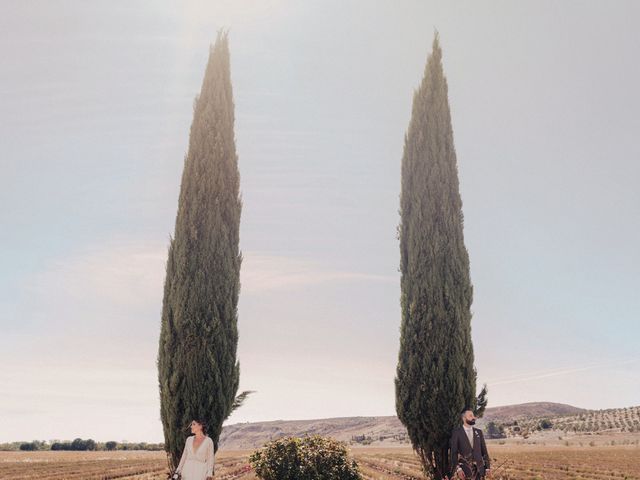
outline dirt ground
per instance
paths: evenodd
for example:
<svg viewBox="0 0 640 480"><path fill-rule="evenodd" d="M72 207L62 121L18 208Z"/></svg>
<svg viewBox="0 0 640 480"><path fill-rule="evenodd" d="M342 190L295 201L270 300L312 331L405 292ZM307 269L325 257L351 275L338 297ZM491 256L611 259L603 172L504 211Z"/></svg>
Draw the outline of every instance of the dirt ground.
<svg viewBox="0 0 640 480"><path fill-rule="evenodd" d="M495 471L494 480L547 480L574 479L593 480L616 479L640 480L640 447L636 444L618 445L619 437L614 445L601 445L591 446L583 441L581 447L578 440L568 446L561 441L547 445L541 442L528 444L491 442L488 446ZM23 480L39 479L48 480L76 479L81 480L115 479L134 480L166 480L166 458L164 452L128 451L100 452L76 452L42 451L38 452L0 452L0 479ZM417 457L409 447L386 447L382 448L351 448L350 452L360 465L364 480L410 480L423 478ZM220 451L216 457L216 478L226 480L256 480L248 464L249 451Z"/></svg>

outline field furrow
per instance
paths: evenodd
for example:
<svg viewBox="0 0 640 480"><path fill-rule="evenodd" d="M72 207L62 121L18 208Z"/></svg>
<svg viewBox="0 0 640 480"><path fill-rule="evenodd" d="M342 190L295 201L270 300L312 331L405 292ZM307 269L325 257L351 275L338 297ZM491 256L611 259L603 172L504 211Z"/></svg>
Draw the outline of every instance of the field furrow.
<svg viewBox="0 0 640 480"><path fill-rule="evenodd" d="M592 447L567 448L559 447L494 446L490 448L494 469L494 480L640 480L640 448L636 446ZM163 452L0 452L0 480L166 480L166 458ZM409 449L390 448L355 449L350 453L359 464L364 480L420 480L424 478L419 458ZM220 452L216 459L215 478L221 480L258 480L248 462L250 451Z"/></svg>

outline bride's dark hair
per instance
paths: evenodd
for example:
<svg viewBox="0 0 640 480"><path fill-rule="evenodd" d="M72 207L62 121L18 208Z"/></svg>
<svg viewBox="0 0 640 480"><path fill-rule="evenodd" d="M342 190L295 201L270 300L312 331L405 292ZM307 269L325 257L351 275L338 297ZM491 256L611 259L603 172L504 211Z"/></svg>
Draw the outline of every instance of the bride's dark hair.
<svg viewBox="0 0 640 480"><path fill-rule="evenodd" d="M193 418L193 420L202 426L202 431L204 435L207 435L208 434L207 425L203 418L195 417L197 418Z"/></svg>

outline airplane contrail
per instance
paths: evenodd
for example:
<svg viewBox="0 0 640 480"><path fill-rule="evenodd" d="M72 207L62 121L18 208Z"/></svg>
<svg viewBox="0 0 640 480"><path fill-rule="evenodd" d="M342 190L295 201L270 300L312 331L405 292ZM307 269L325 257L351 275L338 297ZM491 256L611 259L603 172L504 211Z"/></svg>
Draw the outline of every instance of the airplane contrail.
<svg viewBox="0 0 640 480"><path fill-rule="evenodd" d="M514 376L487 382L487 386L492 386L509 384L529 381L539 379L565 375L591 370L599 368L630 364L640 361L640 357L631 358L632 359L619 360L608 362L603 362L577 367L564 367L566 368L520 374Z"/></svg>

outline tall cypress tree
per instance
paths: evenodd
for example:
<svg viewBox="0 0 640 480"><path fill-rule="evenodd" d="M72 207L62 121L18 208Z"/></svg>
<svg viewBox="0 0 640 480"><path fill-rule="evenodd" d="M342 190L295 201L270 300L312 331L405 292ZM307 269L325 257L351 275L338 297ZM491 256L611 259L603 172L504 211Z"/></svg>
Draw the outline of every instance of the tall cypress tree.
<svg viewBox="0 0 640 480"><path fill-rule="evenodd" d="M166 272L158 360L161 413L165 439L171 470L177 466L192 418L205 419L216 450L223 422L235 407L234 402L239 383L239 364L236 359L238 337L237 322L237 307L240 285L241 254L239 250L239 226L241 211L238 168L234 132L234 107L230 74L230 63L227 33L220 33L210 52L200 95L196 98L187 154L184 163L174 237L170 242Z"/></svg>
<svg viewBox="0 0 640 480"><path fill-rule="evenodd" d="M448 445L452 429L459 424L462 407L476 408L476 375L471 335L471 321L472 285L470 280L469 261L463 238L463 218L448 96L448 88L442 65L442 53L436 32L421 84L414 94L411 119L405 141L402 163L399 236L401 259L401 331L399 357L395 382L397 415L406 427L414 448L419 455L426 473L433 478L441 478L449 472Z"/></svg>

